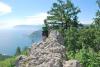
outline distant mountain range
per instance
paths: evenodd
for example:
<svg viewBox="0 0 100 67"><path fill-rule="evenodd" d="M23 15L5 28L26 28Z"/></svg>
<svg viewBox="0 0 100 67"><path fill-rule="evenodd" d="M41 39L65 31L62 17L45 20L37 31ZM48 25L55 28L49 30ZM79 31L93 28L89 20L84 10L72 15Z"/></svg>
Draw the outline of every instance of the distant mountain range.
<svg viewBox="0 0 100 67"><path fill-rule="evenodd" d="M20 29L25 30L32 30L34 31L27 35L31 38L32 42L36 42L41 41L42 37L41 33L42 35L42 25L17 25L13 28L18 29L22 30ZM24 30L24 32L25 32L25 31Z"/></svg>
<svg viewBox="0 0 100 67"><path fill-rule="evenodd" d="M29 35L30 39L31 37L32 42L38 42L42 40L42 30L37 30L39 31L36 31Z"/></svg>

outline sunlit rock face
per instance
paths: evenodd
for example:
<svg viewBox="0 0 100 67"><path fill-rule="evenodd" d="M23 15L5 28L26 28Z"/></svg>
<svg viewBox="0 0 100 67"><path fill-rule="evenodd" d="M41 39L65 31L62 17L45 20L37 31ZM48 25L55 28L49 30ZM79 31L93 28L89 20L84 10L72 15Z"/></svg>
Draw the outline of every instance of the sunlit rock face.
<svg viewBox="0 0 100 67"><path fill-rule="evenodd" d="M71 63L75 64L71 66L66 60L64 59L66 59L65 56L65 51L66 51L64 46L62 45L64 45L64 41L62 36L61 35L58 31L52 30L54 31L51 31L47 39L46 40L41 42L37 44L34 43L32 46L28 57L21 60L20 59L17 65L17 67L73 67L77 67L77 66L75 66L76 64L76 63L71 61ZM68 66L68 63L70 65L70 66ZM79 65L78 67L79 67L80 67Z"/></svg>
<svg viewBox="0 0 100 67"><path fill-rule="evenodd" d="M81 63L80 65L79 61L75 60L67 60L69 61L65 61L63 65L63 67L81 67Z"/></svg>

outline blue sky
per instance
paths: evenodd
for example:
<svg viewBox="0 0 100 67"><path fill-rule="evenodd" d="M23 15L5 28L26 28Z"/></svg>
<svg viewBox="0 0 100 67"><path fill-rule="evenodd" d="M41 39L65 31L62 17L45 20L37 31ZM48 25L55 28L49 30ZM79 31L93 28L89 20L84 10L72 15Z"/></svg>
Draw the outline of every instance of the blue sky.
<svg viewBox="0 0 100 67"><path fill-rule="evenodd" d="M36 25L43 24L43 20L46 18L47 14L46 12L52 7L52 3L56 1L57 0L0 0L0 27L4 28L6 27L10 27L16 25L24 25L22 24L27 25L32 25L30 24ZM79 21L82 23L86 24L90 24L95 16L96 10L98 10L98 7L95 1L97 0L72 0L72 2L76 5L74 6L79 6L80 10L81 8L81 13L77 16L79 16Z"/></svg>

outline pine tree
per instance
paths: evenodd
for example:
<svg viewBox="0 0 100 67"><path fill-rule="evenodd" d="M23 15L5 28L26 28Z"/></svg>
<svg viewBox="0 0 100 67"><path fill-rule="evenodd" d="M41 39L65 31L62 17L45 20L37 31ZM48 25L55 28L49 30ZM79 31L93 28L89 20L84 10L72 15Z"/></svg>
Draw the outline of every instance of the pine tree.
<svg viewBox="0 0 100 67"><path fill-rule="evenodd" d="M96 18L94 19L94 23L96 27L99 27L100 25L100 0L97 0L97 3L99 8L97 12L96 13Z"/></svg>
<svg viewBox="0 0 100 67"><path fill-rule="evenodd" d="M17 56L21 54L21 50L20 47L17 47L16 51L15 56Z"/></svg>
<svg viewBox="0 0 100 67"><path fill-rule="evenodd" d="M50 11L48 11L49 16L47 16L47 21L54 23L57 22L55 23L60 23L58 22L62 23L62 27L63 26L66 28L72 26L77 27L78 24L77 17L78 19L77 15L80 11L81 10L77 7L75 7L73 3L69 0L64 1L62 0L57 0L57 2L52 4L54 5L53 6ZM65 24L65 25L64 26L64 24Z"/></svg>
<svg viewBox="0 0 100 67"><path fill-rule="evenodd" d="M100 10L100 0L97 0L97 4L98 4Z"/></svg>

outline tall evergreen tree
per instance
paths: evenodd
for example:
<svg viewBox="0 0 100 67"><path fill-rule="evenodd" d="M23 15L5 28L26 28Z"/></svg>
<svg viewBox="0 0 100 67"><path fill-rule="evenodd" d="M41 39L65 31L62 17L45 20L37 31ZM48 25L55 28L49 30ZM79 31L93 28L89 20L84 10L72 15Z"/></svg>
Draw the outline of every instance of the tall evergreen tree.
<svg viewBox="0 0 100 67"><path fill-rule="evenodd" d="M97 12L96 13L96 18L94 19L94 23L96 27L99 27L100 25L100 0L97 0L97 3L99 8Z"/></svg>
<svg viewBox="0 0 100 67"><path fill-rule="evenodd" d="M57 22L61 22L63 27L63 24L65 24L65 28L72 26L77 27L78 24L77 17L78 19L77 15L80 11L81 10L77 7L75 7L73 3L69 0L64 1L62 0L57 0L57 2L55 3L53 3L53 5L50 11L48 11L49 16L47 17L47 21L54 23Z"/></svg>
<svg viewBox="0 0 100 67"><path fill-rule="evenodd" d="M15 55L17 56L21 54L21 48L19 47L17 47Z"/></svg>
<svg viewBox="0 0 100 67"><path fill-rule="evenodd" d="M98 4L100 10L100 0L97 0L97 4Z"/></svg>

